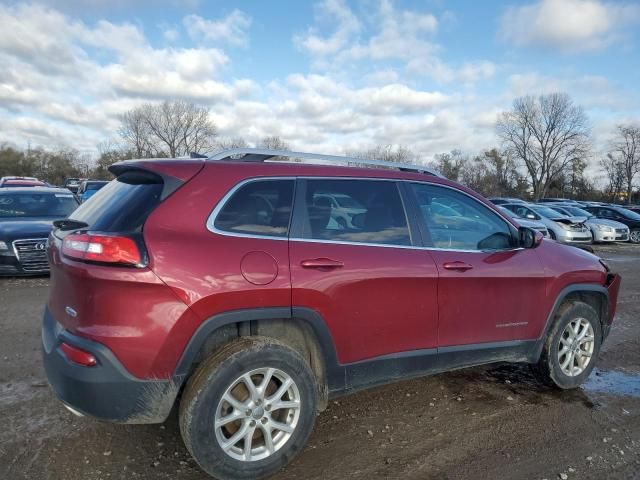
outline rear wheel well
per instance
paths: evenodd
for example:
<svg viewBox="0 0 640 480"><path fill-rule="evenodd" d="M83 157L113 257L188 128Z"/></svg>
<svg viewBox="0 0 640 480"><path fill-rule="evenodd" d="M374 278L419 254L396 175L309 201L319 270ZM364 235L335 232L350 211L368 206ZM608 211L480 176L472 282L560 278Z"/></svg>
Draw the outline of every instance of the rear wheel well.
<svg viewBox="0 0 640 480"><path fill-rule="evenodd" d="M326 408L328 401L328 388L326 367L320 342L312 328L304 320L285 318L283 319L266 319L242 321L224 325L211 332L201 346L189 371L189 376L199 364L209 357L223 345L236 338L254 336L274 338L295 350L307 361L316 379L318 388L318 408L321 412Z"/></svg>

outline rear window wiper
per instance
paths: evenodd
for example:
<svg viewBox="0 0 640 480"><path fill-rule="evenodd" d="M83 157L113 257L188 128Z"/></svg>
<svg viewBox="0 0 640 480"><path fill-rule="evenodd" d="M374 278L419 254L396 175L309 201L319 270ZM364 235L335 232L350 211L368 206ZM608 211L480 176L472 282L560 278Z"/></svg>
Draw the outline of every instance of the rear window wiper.
<svg viewBox="0 0 640 480"><path fill-rule="evenodd" d="M85 228L89 226L87 223L80 221L69 219L65 219L61 220L57 220L52 223L57 228L64 231Z"/></svg>

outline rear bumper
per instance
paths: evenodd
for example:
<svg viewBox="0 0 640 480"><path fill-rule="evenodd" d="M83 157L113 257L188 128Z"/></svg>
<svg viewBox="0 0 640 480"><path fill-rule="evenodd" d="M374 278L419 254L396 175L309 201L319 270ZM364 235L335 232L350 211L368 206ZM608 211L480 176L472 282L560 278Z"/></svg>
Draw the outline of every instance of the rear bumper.
<svg viewBox="0 0 640 480"><path fill-rule="evenodd" d="M47 308L44 314L42 329L43 359L48 381L58 397L63 403L79 413L110 421L125 423L161 423L168 417L182 382L175 380L145 380L134 377L127 371L108 348L98 343L76 336L65 330L57 323ZM63 341L88 352L96 357L97 365L93 367L86 367L70 362L59 348Z"/></svg>

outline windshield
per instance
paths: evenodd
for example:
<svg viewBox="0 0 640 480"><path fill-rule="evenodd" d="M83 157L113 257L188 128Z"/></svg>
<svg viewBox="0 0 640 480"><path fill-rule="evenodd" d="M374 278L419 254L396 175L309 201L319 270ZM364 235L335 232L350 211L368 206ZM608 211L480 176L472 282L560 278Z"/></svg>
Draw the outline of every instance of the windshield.
<svg viewBox="0 0 640 480"><path fill-rule="evenodd" d="M619 207L613 209L615 210L615 211L629 219L638 220L640 220L640 214L634 212L625 208Z"/></svg>
<svg viewBox="0 0 640 480"><path fill-rule="evenodd" d="M0 218L44 217L55 217L59 218L66 217L72 213L79 205L71 193L30 193L20 192L0 195Z"/></svg>
<svg viewBox="0 0 640 480"><path fill-rule="evenodd" d="M560 218L566 216L548 207L540 206L535 205L537 206L531 206L530 208L539 214L545 217L552 218Z"/></svg>
<svg viewBox="0 0 640 480"><path fill-rule="evenodd" d="M563 206L562 209L570 214L570 215L575 216L581 216L589 218L592 218L593 216L591 213L578 207L567 207Z"/></svg>
<svg viewBox="0 0 640 480"><path fill-rule="evenodd" d="M129 232L140 231L144 222L152 210L160 203L163 186L162 180L155 175L145 172L126 172L96 192L90 200L83 203L71 216L71 220L76 220L87 224L95 230L110 232Z"/></svg>
<svg viewBox="0 0 640 480"><path fill-rule="evenodd" d="M501 206L498 206L498 209L509 216L513 218L521 218L514 212L505 207Z"/></svg>
<svg viewBox="0 0 640 480"><path fill-rule="evenodd" d="M99 190L101 188L106 185L106 181L105 183L87 183L85 189L85 191L95 190Z"/></svg>

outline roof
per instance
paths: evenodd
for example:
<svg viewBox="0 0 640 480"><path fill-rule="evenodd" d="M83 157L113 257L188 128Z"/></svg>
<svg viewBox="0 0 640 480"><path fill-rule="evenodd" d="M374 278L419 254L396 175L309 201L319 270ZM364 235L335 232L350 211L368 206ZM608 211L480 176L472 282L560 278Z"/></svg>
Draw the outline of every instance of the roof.
<svg viewBox="0 0 640 480"><path fill-rule="evenodd" d="M34 187L20 187L4 188L0 188L0 194L23 193L50 193L67 194L73 196L72 192L65 188L51 187L46 187L36 186Z"/></svg>
<svg viewBox="0 0 640 480"><path fill-rule="evenodd" d="M38 180L22 179L9 179L4 181L0 182L0 186L46 186L46 183Z"/></svg>

